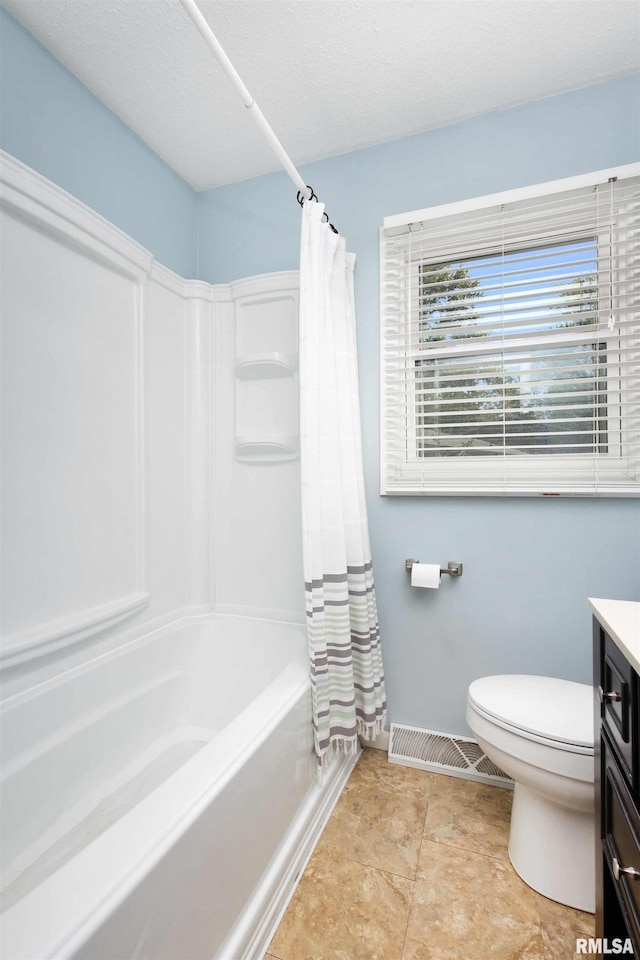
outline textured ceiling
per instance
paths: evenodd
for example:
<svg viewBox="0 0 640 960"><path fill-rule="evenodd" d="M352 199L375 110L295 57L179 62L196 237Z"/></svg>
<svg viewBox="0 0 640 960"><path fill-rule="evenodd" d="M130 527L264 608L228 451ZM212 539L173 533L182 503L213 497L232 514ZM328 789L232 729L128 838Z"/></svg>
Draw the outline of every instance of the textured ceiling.
<svg viewBox="0 0 640 960"><path fill-rule="evenodd" d="M635 0L199 0L199 5L242 78L295 163L323 158L640 70L639 6ZM277 170L277 162L234 91L177 0L2 0L5 6L97 96L198 190Z"/></svg>

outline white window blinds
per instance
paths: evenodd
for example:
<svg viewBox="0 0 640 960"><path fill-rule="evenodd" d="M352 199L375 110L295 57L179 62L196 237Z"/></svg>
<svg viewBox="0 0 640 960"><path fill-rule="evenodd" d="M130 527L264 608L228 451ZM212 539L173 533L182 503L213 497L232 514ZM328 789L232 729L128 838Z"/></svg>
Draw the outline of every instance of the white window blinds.
<svg viewBox="0 0 640 960"><path fill-rule="evenodd" d="M640 488L640 264L640 168L634 164L633 175L599 178L569 190L562 182L540 187L537 196L483 198L473 210L466 204L426 211L409 223L386 220L381 242L382 378L382 492L390 494L638 495Z"/></svg>

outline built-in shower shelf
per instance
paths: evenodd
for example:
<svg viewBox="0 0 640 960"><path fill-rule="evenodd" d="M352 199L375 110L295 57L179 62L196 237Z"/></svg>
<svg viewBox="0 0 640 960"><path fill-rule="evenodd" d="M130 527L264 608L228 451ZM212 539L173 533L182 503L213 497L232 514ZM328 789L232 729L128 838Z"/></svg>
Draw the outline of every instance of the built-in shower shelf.
<svg viewBox="0 0 640 960"><path fill-rule="evenodd" d="M236 437L235 444L235 459L243 462L266 463L298 459L298 436L265 436L257 438L245 437Z"/></svg>
<svg viewBox="0 0 640 960"><path fill-rule="evenodd" d="M246 354L239 356L236 360L236 377L240 380L247 380L270 379L291 376L295 374L297 367L297 354L277 352L264 354Z"/></svg>

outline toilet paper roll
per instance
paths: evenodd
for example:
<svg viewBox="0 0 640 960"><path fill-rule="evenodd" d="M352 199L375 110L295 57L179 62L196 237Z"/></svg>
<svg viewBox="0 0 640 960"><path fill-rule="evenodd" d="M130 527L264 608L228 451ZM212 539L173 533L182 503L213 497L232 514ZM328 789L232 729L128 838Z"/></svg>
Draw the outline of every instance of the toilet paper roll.
<svg viewBox="0 0 640 960"><path fill-rule="evenodd" d="M441 577L439 564L434 564L414 563L411 568L411 586L437 589L440 587Z"/></svg>

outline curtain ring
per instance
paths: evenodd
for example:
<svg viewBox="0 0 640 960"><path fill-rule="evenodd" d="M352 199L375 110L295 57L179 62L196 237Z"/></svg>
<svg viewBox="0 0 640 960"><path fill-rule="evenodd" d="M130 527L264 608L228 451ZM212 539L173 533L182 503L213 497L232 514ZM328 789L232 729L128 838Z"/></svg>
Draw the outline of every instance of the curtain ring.
<svg viewBox="0 0 640 960"><path fill-rule="evenodd" d="M307 184L307 188L310 192L310 196L307 198L302 197L301 191L297 191L297 201L301 207L305 199L313 200L317 201L318 199L312 187Z"/></svg>

